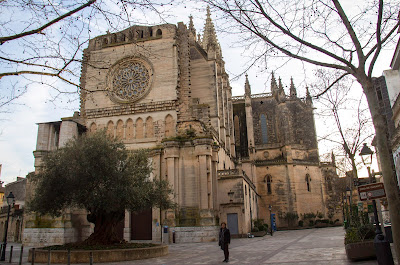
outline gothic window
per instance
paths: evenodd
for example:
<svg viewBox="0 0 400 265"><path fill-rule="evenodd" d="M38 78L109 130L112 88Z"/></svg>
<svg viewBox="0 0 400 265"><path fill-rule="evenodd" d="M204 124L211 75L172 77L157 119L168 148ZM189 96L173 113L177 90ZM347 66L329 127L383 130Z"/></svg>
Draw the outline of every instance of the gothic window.
<svg viewBox="0 0 400 265"><path fill-rule="evenodd" d="M271 175L267 175L266 178L267 188L267 192L270 194L272 191L271 185L272 181L272 177Z"/></svg>
<svg viewBox="0 0 400 265"><path fill-rule="evenodd" d="M332 191L332 182L331 178L327 177L327 181L328 191Z"/></svg>
<svg viewBox="0 0 400 265"><path fill-rule="evenodd" d="M152 67L148 62L140 58L130 57L118 62L112 66L107 78L107 88L109 95L113 101L120 103L128 103L136 101L144 97L150 91L152 80Z"/></svg>
<svg viewBox="0 0 400 265"><path fill-rule="evenodd" d="M143 120L140 118L139 117L136 121L136 139L142 139L144 135L143 134Z"/></svg>
<svg viewBox="0 0 400 265"><path fill-rule="evenodd" d="M108 39L106 38L103 39L103 44L106 45L108 44Z"/></svg>
<svg viewBox="0 0 400 265"><path fill-rule="evenodd" d="M307 186L307 191L310 192L311 192L311 186L310 185L311 179L309 174L306 174L306 178L305 178Z"/></svg>
<svg viewBox="0 0 400 265"><path fill-rule="evenodd" d="M123 132L124 134L123 128L123 124L122 120L120 120L117 122L116 131L116 137L120 139L123 139Z"/></svg>
<svg viewBox="0 0 400 265"><path fill-rule="evenodd" d="M268 143L267 125L267 123L266 115L265 114L261 114L260 117L261 134L262 138L262 143L264 144Z"/></svg>
<svg viewBox="0 0 400 265"><path fill-rule="evenodd" d="M126 36L123 32L120 36L120 40L121 42L125 42L126 40Z"/></svg>
<svg viewBox="0 0 400 265"><path fill-rule="evenodd" d="M128 119L126 125L126 139L133 139L133 135L134 129L132 128L134 128L132 119Z"/></svg>
<svg viewBox="0 0 400 265"><path fill-rule="evenodd" d="M170 137L174 135L174 121L172 116L171 115L167 115L165 119L165 137Z"/></svg>
<svg viewBox="0 0 400 265"><path fill-rule="evenodd" d="M107 125L107 134L112 137L114 137L114 125L112 121L109 121Z"/></svg>
<svg viewBox="0 0 400 265"><path fill-rule="evenodd" d="M146 136L147 138L151 138L154 137L154 130L153 119L150 117L149 116L146 120Z"/></svg>
<svg viewBox="0 0 400 265"><path fill-rule="evenodd" d="M116 43L117 41L117 36L118 35L114 34L112 36L112 43Z"/></svg>
<svg viewBox="0 0 400 265"><path fill-rule="evenodd" d="M133 31L129 31L128 35L128 39L131 40L135 39L134 38L134 34Z"/></svg>
<svg viewBox="0 0 400 265"><path fill-rule="evenodd" d="M91 133L95 133L97 131L97 127L96 123L93 122L90 126L90 128L89 132Z"/></svg>
<svg viewBox="0 0 400 265"><path fill-rule="evenodd" d="M234 121L235 137L236 141L236 145L240 146L240 130L239 117L236 115L235 114Z"/></svg>
<svg viewBox="0 0 400 265"><path fill-rule="evenodd" d="M156 32L156 36L162 36L162 30L160 29L159 28Z"/></svg>

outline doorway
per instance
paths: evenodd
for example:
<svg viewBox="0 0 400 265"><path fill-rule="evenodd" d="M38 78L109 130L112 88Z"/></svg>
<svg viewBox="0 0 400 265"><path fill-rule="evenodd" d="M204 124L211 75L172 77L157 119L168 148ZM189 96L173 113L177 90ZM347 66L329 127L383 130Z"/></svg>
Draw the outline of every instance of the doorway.
<svg viewBox="0 0 400 265"><path fill-rule="evenodd" d="M238 214L236 213L229 213L231 214L227 214L227 225L229 229L231 234L234 235L240 234L238 232Z"/></svg>
<svg viewBox="0 0 400 265"><path fill-rule="evenodd" d="M131 240L152 240L152 209L148 209L140 212L135 213L131 213Z"/></svg>

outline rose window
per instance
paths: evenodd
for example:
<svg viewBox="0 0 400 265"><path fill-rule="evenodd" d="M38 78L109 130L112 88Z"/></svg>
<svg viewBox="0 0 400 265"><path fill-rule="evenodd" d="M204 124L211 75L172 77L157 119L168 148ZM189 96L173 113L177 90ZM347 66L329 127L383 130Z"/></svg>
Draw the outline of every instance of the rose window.
<svg viewBox="0 0 400 265"><path fill-rule="evenodd" d="M136 58L128 58L123 60L112 67L111 72L108 79L108 88L111 93L112 99L121 103L127 103L135 101L141 98L146 95L150 88L151 82L152 73L150 65L144 61L140 59Z"/></svg>

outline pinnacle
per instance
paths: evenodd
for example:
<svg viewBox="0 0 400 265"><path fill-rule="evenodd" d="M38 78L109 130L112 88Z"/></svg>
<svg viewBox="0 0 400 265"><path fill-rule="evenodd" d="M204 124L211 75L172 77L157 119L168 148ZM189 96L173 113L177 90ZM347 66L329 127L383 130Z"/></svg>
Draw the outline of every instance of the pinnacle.
<svg viewBox="0 0 400 265"><path fill-rule="evenodd" d="M290 96L293 97L297 97L297 92L295 86L294 87L293 77L291 77L290 92Z"/></svg>
<svg viewBox="0 0 400 265"><path fill-rule="evenodd" d="M207 6L207 15L206 22L204 28L203 38L202 43L203 48L207 51L209 45L212 45L218 49L219 49L219 44L215 30L214 25L211 18L210 8L211 7Z"/></svg>
<svg viewBox="0 0 400 265"><path fill-rule="evenodd" d="M248 78L248 74L246 72L245 76L246 80L245 78L245 95L251 95L251 89Z"/></svg>

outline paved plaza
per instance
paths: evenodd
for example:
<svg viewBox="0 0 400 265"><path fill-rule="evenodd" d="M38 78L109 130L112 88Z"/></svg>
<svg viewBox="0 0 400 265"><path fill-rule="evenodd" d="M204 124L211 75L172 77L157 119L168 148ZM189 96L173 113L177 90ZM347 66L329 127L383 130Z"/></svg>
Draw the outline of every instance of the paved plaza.
<svg viewBox="0 0 400 265"><path fill-rule="evenodd" d="M277 265L281 264L310 265L320 265L324 264L335 265L351 264L368 265L377 264L376 260L356 262L351 262L347 260L343 243L344 239L344 231L342 227L335 227L331 228L310 229L286 231L277 231L272 237L268 235L261 238L251 238L233 239L230 246L230 260L229 264L270 264ZM108 263L104 265L153 264L168 265L191 264L222 264L223 256L223 251L220 250L216 242L202 243L171 244L169 248L169 255L163 257L150 259L115 263ZM18 265L18 255L19 245L15 245L15 249L13 263ZM26 254L23 260L23 264L28 264Z"/></svg>

